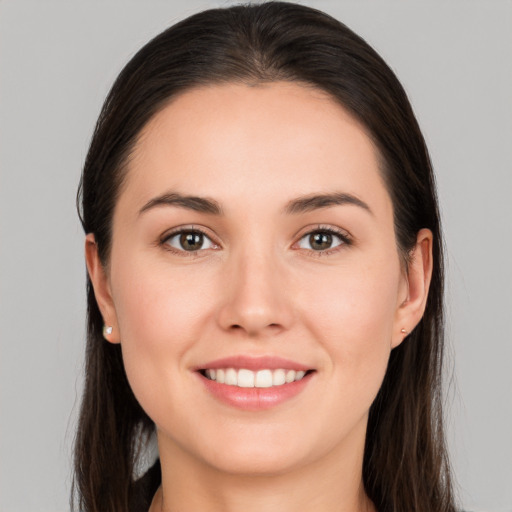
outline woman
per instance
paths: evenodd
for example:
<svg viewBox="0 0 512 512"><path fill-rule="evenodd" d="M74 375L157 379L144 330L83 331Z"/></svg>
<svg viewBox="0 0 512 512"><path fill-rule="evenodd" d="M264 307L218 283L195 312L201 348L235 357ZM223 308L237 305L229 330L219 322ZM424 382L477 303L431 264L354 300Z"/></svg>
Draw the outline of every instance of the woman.
<svg viewBox="0 0 512 512"><path fill-rule="evenodd" d="M442 245L433 175L427 150L404 91L390 69L366 43L339 22L315 10L286 2L204 11L170 28L142 48L121 72L103 107L85 164L79 195L88 270L88 337L86 382L75 452L76 483L80 511L161 510L197 510L446 511L454 510L443 432L440 395L443 337L443 286ZM153 432L158 438L159 462L139 481L134 471Z"/></svg>

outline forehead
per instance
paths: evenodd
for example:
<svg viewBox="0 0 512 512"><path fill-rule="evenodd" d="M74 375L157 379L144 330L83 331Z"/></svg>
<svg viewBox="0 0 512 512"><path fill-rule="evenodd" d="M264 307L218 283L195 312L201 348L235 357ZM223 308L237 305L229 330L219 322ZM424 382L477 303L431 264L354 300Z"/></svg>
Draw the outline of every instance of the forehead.
<svg viewBox="0 0 512 512"><path fill-rule="evenodd" d="M168 189L186 193L213 196L220 200L248 200L258 198L267 202L282 202L294 196L317 192L329 192L335 188L347 193L371 196L373 191L387 196L379 170L377 150L361 125L338 103L323 91L295 83L280 82L254 86L239 84L225 84L192 89L176 97L151 119L140 134L129 163L125 192L133 195L132 200L143 202Z"/></svg>

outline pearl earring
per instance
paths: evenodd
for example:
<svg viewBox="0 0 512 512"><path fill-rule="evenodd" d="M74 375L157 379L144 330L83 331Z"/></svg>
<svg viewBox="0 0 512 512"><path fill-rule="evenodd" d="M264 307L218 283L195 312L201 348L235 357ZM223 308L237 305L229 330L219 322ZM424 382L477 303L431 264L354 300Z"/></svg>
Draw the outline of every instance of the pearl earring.
<svg viewBox="0 0 512 512"><path fill-rule="evenodd" d="M402 328L401 331L401 333L406 334L408 334L408 331L404 328Z"/></svg>
<svg viewBox="0 0 512 512"><path fill-rule="evenodd" d="M111 334L112 334L113 328L112 326L104 326L103 329L103 336L105 337Z"/></svg>

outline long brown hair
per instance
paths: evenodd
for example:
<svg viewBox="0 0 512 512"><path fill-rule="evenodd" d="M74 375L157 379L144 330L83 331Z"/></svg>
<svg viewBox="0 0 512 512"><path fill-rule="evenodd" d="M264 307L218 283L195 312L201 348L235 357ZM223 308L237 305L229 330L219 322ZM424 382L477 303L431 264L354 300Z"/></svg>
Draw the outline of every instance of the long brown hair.
<svg viewBox="0 0 512 512"><path fill-rule="evenodd" d="M329 93L363 125L379 150L383 176L393 203L397 246L405 265L420 228L429 228L434 234L433 252L434 269L424 318L403 343L392 351L384 381L370 411L363 466L364 489L380 512L452 512L454 508L443 430L441 383L443 351L443 264L442 245L434 177L426 145L404 90L390 68L366 42L341 23L318 10L289 3L271 2L262 4L208 10L195 15L166 30L143 47L120 73L103 106L84 166L78 197L80 215L85 233L94 233L102 263L109 263L113 210L122 186L126 162L144 124L176 94L199 85L228 82L255 83L283 80L308 84ZM75 446L75 496L79 509L88 512L129 511L129 503L140 500L134 482L134 467L145 438L155 427L136 400L126 378L119 345L106 344L102 336L102 319L88 278L88 312L85 387Z"/></svg>

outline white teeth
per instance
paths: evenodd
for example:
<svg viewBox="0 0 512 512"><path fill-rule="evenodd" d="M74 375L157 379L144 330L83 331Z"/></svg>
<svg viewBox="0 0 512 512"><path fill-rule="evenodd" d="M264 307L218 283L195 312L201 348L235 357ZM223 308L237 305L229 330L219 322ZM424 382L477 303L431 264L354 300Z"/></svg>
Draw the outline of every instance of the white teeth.
<svg viewBox="0 0 512 512"><path fill-rule="evenodd" d="M271 387L273 383L272 380L272 371L270 370L261 370L256 373L255 383L255 387L262 388L264 388Z"/></svg>
<svg viewBox="0 0 512 512"><path fill-rule="evenodd" d="M222 384L247 388L257 387L258 388L268 388L274 386L279 386L301 380L305 376L306 372L301 370L290 370L278 369L274 370L266 369L255 372L247 369L243 369L237 370L233 368L223 368L221 369L209 369L205 371L205 375L210 379Z"/></svg>
<svg viewBox="0 0 512 512"><path fill-rule="evenodd" d="M228 368L225 372L225 384L230 385L237 385L238 380L237 378L237 374L236 370L232 368Z"/></svg>
<svg viewBox="0 0 512 512"><path fill-rule="evenodd" d="M280 369L273 371L272 381L272 385L276 386L285 384L286 380L285 375L285 370Z"/></svg>
<svg viewBox="0 0 512 512"><path fill-rule="evenodd" d="M293 370L288 370L285 377L286 383L290 383L294 381L296 376L296 372Z"/></svg>
<svg viewBox="0 0 512 512"><path fill-rule="evenodd" d="M239 387L243 387L247 388L256 386L255 385L255 379L254 372L244 369L242 369L238 371L238 381L233 385L238 385Z"/></svg>

